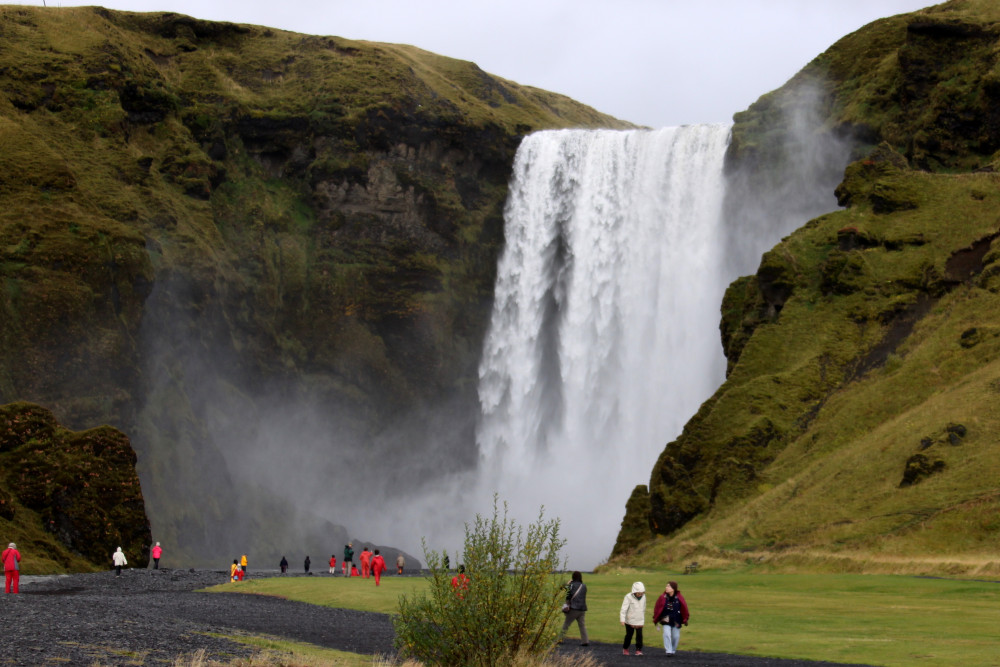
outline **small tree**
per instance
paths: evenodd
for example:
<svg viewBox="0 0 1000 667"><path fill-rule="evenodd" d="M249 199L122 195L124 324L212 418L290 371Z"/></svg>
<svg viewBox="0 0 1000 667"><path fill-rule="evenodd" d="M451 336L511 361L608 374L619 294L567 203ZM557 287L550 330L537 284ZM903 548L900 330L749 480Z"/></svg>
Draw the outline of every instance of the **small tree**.
<svg viewBox="0 0 1000 667"><path fill-rule="evenodd" d="M509 516L506 502L501 516L495 495L492 520L477 514L473 525L465 524L464 563L468 588L453 589L451 575L443 567L443 553L429 551L424 541L424 555L430 571L428 592L400 597L398 616L394 619L397 647L403 655L434 665L511 665L517 656L526 654L540 656L548 654L555 646L559 629L556 619L565 591L553 572L561 566L560 551L565 544L559 537L559 520L544 521L544 508L540 509L537 521L524 530Z"/></svg>

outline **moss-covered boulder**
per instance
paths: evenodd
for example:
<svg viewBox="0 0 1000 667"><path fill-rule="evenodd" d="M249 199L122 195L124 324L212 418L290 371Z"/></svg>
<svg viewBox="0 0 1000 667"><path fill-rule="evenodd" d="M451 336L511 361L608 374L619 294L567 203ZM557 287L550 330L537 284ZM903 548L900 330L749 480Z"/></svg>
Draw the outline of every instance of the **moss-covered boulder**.
<svg viewBox="0 0 1000 667"><path fill-rule="evenodd" d="M142 567L147 563L151 536L136 468L136 457L127 436L107 425L76 433L60 427L47 409L28 403L0 405L0 519L6 523L3 533L18 543L27 556L26 571L32 571L32 559L68 560L62 552L77 554L95 568L109 567L111 553L120 545L133 566Z"/></svg>

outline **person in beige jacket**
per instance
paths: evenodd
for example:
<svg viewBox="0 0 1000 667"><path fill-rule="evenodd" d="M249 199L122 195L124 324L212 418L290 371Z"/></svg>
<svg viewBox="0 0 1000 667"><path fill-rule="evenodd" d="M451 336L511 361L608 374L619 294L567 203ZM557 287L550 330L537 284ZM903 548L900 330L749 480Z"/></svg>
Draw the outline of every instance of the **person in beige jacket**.
<svg viewBox="0 0 1000 667"><path fill-rule="evenodd" d="M635 582L632 586L631 592L624 597L620 613L620 622L626 629L623 645L623 655L629 655L629 648L634 632L636 646L635 655L642 655L643 641L642 634L646 607L645 590L642 582Z"/></svg>

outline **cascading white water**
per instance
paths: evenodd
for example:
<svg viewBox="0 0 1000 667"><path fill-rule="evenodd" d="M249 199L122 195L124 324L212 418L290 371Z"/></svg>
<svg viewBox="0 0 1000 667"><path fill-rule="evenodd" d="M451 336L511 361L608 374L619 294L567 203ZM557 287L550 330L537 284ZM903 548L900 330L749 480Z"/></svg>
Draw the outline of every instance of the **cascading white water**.
<svg viewBox="0 0 1000 667"><path fill-rule="evenodd" d="M724 378L725 363L718 334L719 307L728 279L721 261L720 217L724 195L723 161L730 125L700 125L649 131L545 131L528 136L518 149L506 212L506 246L499 263L494 308L481 362L479 391L482 413L477 435L480 457L480 488L507 501L514 516L530 522L544 504L547 517L559 517L571 566L590 568L609 555L627 499L635 484L646 483L656 457Z"/></svg>

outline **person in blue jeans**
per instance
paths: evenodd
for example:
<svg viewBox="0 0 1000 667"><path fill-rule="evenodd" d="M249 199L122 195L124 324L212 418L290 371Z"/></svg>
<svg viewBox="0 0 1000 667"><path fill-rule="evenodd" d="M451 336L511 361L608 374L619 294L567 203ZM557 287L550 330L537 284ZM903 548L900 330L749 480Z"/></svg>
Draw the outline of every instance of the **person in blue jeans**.
<svg viewBox="0 0 1000 667"><path fill-rule="evenodd" d="M658 599L655 605L653 617L654 625L658 624L662 625L662 629L665 652L669 657L676 653L680 637L681 627L688 624L689 614L687 603L681 594L677 582L671 581L666 586L664 592Z"/></svg>

